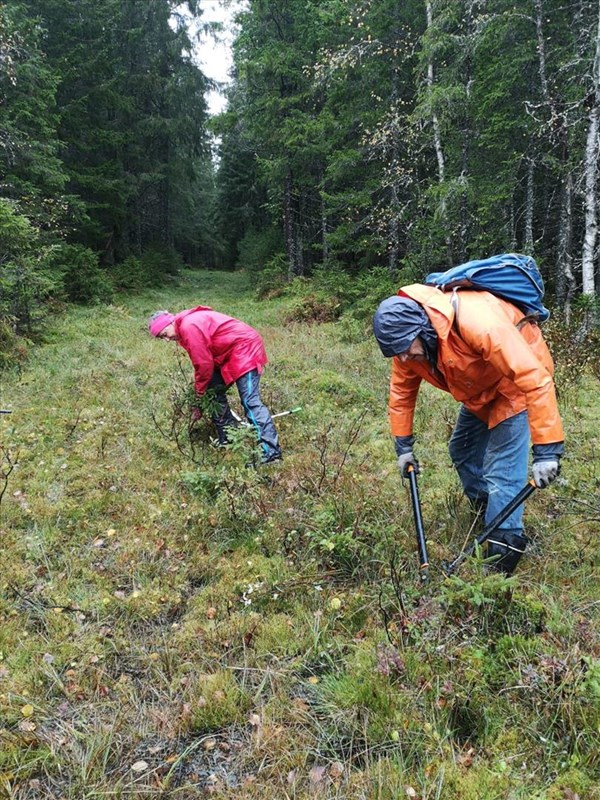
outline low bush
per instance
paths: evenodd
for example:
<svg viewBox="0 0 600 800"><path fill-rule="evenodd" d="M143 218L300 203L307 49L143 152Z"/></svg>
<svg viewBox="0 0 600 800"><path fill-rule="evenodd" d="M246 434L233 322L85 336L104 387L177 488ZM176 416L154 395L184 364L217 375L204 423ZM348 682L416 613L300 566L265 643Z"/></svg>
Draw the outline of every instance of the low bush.
<svg viewBox="0 0 600 800"><path fill-rule="evenodd" d="M364 335L365 324L369 323L374 311L382 300L396 293L400 285L409 283L416 278L409 269L392 276L387 269L379 267L353 275L336 263L330 265L317 267L310 278L295 278L285 289L286 294L295 300L286 317L287 322L329 322L341 319L349 341L358 340ZM273 280L274 276L265 273L266 280L260 285L259 297L275 297L283 291L285 274L279 271L277 281Z"/></svg>
<svg viewBox="0 0 600 800"><path fill-rule="evenodd" d="M248 272L261 274L264 270L268 269L268 265L274 265L280 258L284 258L281 254L283 247L282 236L279 228L269 227L258 230L252 227L248 230L238 245L238 260L237 265Z"/></svg>
<svg viewBox="0 0 600 800"><path fill-rule="evenodd" d="M81 245L74 245L64 244L53 248L47 259L47 269L51 275L60 277L63 298L74 303L91 304L110 301L113 293L112 286L104 270L100 267L98 255L88 248Z"/></svg>
<svg viewBox="0 0 600 800"><path fill-rule="evenodd" d="M7 316L0 318L0 371L7 368L15 365L22 361L26 357L28 349L28 341L25 337L17 335L14 326L14 320Z"/></svg>
<svg viewBox="0 0 600 800"><path fill-rule="evenodd" d="M600 361L597 356L600 351L600 325L593 323L596 318L585 305L575 309L568 323L561 312L556 312L543 326L543 333L552 354L555 364L555 380L558 392L567 393L578 384L586 373L591 371L600 379Z"/></svg>
<svg viewBox="0 0 600 800"><path fill-rule="evenodd" d="M116 289L123 291L139 291L145 288L164 286L170 280L178 276L183 266L182 258L172 248L164 247L156 247L145 250L141 257L130 256L110 269L110 277Z"/></svg>
<svg viewBox="0 0 600 800"><path fill-rule="evenodd" d="M319 323L336 321L339 317L341 312L341 304L337 297L332 297L321 294L311 293L304 297L299 299L285 317L285 322L314 322Z"/></svg>
<svg viewBox="0 0 600 800"><path fill-rule="evenodd" d="M44 315L44 305L48 298L60 291L62 276L60 272L48 269L48 256L57 250L40 244L38 232L26 216L19 213L14 205L6 200L0 199L0 264L2 268L0 274L0 320L3 326L2 338L9 346L5 354L9 363L13 360L8 354L17 348L16 336L31 335Z"/></svg>
<svg viewBox="0 0 600 800"><path fill-rule="evenodd" d="M272 299L284 294L289 284L288 275L288 265L286 257L283 253L278 253L274 255L256 275L257 295L259 299Z"/></svg>

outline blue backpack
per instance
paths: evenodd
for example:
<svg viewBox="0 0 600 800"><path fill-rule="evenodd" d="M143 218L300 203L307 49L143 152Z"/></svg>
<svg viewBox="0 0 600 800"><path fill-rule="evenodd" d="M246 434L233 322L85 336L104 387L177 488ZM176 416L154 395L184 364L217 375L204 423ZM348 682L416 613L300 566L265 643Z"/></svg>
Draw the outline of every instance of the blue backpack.
<svg viewBox="0 0 600 800"><path fill-rule="evenodd" d="M431 273L426 276L424 283L438 287L443 291L449 291L458 288L465 288L487 291L517 306L529 317L535 318L538 323L549 319L550 311L543 306L544 286L542 278L534 259L525 255L510 253L493 256L487 259L471 261L454 267L444 272Z"/></svg>

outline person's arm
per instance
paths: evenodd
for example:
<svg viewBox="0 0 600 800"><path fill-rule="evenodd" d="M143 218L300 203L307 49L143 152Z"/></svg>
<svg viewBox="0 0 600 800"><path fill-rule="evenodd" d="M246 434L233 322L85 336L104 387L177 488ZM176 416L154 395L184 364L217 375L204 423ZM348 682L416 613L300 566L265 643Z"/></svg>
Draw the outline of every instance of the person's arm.
<svg viewBox="0 0 600 800"><path fill-rule="evenodd" d="M529 424L533 444L558 444L564 440L564 433L558 409L553 378L549 371L536 355L534 351L514 325L503 321L490 321L484 329L473 334L472 325L466 328L461 324L461 337L477 351L503 375L513 382L526 398Z"/></svg>
<svg viewBox="0 0 600 800"><path fill-rule="evenodd" d="M194 383L196 394L203 395L208 387L214 371L214 362L207 339L200 326L191 321L184 320L184 324L179 328L179 341L188 353L194 369Z"/></svg>
<svg viewBox="0 0 600 800"><path fill-rule="evenodd" d="M394 357L392 361L392 370L390 384L389 403L388 407L391 433L395 437L411 436L413 432L413 423L417 397L422 378L415 373L398 359Z"/></svg>
<svg viewBox="0 0 600 800"><path fill-rule="evenodd" d="M413 447L415 438L412 432L415 408L420 384L422 379L403 364L399 359L392 358L392 373L390 383L389 410L390 425L395 445L398 466L403 477L408 477L408 467L412 466L418 474L419 466L413 452Z"/></svg>

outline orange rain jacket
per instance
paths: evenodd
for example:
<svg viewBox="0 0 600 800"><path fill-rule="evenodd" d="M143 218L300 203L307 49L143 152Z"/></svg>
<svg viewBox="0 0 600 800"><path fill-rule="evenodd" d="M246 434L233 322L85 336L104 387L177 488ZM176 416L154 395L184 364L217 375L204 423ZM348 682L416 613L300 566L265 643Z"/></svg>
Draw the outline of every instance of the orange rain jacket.
<svg viewBox="0 0 600 800"><path fill-rule="evenodd" d="M449 295L432 286L414 284L403 288L397 293L417 301L423 307L438 336L437 370L429 362L405 361L393 356L389 406L391 430L393 436L412 435L414 413L419 387L422 380L448 392L491 428L527 409L532 444L545 444L563 442L564 434L557 406L553 376L553 362L539 327L534 323L526 323L520 330L516 326L525 316L517 307L488 292L463 290L456 293L458 300L457 318Z"/></svg>

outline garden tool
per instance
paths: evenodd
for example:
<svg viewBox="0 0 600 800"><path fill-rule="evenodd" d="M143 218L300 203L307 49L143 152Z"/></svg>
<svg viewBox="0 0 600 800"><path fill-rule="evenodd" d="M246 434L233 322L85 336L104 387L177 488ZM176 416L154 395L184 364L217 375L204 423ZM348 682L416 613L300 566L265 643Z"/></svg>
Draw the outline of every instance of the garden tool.
<svg viewBox="0 0 600 800"><path fill-rule="evenodd" d="M512 500L485 526L483 530L471 545L459 554L452 562L443 565L444 572L448 575L453 574L460 564L469 556L474 552L476 547L482 545L496 530L533 492L536 488L535 482L531 479Z"/></svg>
<svg viewBox="0 0 600 800"><path fill-rule="evenodd" d="M272 415L272 419L285 416L298 412L302 410L302 408L303 407L299 406L292 409L277 413Z"/></svg>
<svg viewBox="0 0 600 800"><path fill-rule="evenodd" d="M410 488L413 513L415 525L420 566L420 578L422 582L428 581L428 557L422 517L419 493L415 468L413 464L409 464L406 471L408 476Z"/></svg>
<svg viewBox="0 0 600 800"><path fill-rule="evenodd" d="M286 416L301 411L303 407L299 406L292 409L276 413L271 415L272 420L273 419ZM249 423L240 416L233 410L232 413L236 421L244 427L248 427Z"/></svg>

